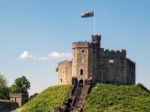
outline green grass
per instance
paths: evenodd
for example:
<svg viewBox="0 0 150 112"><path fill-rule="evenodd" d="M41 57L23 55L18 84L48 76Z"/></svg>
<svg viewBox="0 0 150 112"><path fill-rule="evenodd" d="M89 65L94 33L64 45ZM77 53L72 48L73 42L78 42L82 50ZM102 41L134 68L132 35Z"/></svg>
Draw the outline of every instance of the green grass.
<svg viewBox="0 0 150 112"><path fill-rule="evenodd" d="M86 100L86 102L83 110L85 111L83 112L150 112L150 91L149 91L145 88L139 84L140 85L124 86L119 86L107 84L98 84L94 87L93 87L91 91Z"/></svg>
<svg viewBox="0 0 150 112"><path fill-rule="evenodd" d="M26 104L20 108L12 112L49 112L47 111L52 112L52 109L55 107L61 106L63 103L65 97L66 97L68 90L70 86L68 85L62 85L60 86L56 86L50 87L42 92L38 95L32 99Z"/></svg>
<svg viewBox="0 0 150 112"><path fill-rule="evenodd" d="M96 84L91 90L91 91L88 96L83 110L85 112L150 112L150 92L143 86L139 84L140 85L124 86L120 86L108 84ZM52 112L52 109L55 107L61 106L67 94L68 90L70 86L68 85L63 85L59 86L56 86L50 87L32 99L26 104L20 108L12 112Z"/></svg>

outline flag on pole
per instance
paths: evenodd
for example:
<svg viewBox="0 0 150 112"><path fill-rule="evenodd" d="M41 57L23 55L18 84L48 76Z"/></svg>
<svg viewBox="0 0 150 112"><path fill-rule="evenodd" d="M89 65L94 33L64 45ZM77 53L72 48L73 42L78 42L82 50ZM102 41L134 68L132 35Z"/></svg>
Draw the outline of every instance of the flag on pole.
<svg viewBox="0 0 150 112"><path fill-rule="evenodd" d="M81 14L81 17L84 18L89 17L93 17L94 15L94 10L90 11L89 11Z"/></svg>

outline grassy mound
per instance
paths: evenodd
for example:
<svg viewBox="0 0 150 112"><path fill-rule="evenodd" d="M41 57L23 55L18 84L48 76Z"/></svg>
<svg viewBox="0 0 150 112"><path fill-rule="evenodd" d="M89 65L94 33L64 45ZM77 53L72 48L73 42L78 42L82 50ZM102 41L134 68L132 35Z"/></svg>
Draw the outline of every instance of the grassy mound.
<svg viewBox="0 0 150 112"><path fill-rule="evenodd" d="M87 98L86 103L84 107L84 112L150 112L150 91L148 90L143 86L141 84L129 86L120 86L105 84L98 84L94 87L93 87L90 93Z"/></svg>
<svg viewBox="0 0 150 112"><path fill-rule="evenodd" d="M63 85L59 86L56 86L50 87L42 92L38 95L32 99L26 104L20 108L12 112L46 112L50 111L51 112L54 107L61 106L63 102L65 97L66 97L68 90L70 86L68 85Z"/></svg>

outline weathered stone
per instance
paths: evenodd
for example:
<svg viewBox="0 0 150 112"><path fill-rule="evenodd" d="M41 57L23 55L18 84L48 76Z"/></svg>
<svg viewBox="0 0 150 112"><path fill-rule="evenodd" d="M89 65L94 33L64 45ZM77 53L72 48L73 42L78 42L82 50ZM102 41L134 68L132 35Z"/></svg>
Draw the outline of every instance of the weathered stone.
<svg viewBox="0 0 150 112"><path fill-rule="evenodd" d="M3 100L0 100L0 112L9 112L16 109L17 107L18 109L18 103L16 102L7 101Z"/></svg>
<svg viewBox="0 0 150 112"><path fill-rule="evenodd" d="M10 101L17 102L19 107L26 103L28 100L28 94L26 93L12 93L10 96Z"/></svg>
<svg viewBox="0 0 150 112"><path fill-rule="evenodd" d="M71 81L72 77L76 77L78 80L83 80L84 82L89 80L90 81L93 83L98 83L96 82L103 83L122 84L134 84L135 82L135 63L126 57L126 50L120 50L122 51L116 50L118 51L110 50L107 49L105 51L104 48L101 48L101 36L99 35L92 35L92 41L90 42L85 41L83 42L73 42L72 47L72 52L73 58L72 56L72 61L68 61L66 60L62 62L58 63L58 76L59 84L71 84Z"/></svg>

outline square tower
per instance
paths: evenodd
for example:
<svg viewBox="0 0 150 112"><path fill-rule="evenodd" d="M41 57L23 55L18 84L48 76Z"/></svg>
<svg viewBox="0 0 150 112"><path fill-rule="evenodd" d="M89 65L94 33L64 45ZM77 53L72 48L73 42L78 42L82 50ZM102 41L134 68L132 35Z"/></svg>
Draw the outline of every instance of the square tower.
<svg viewBox="0 0 150 112"><path fill-rule="evenodd" d="M101 36L99 35L92 35L92 41L90 42L85 41L83 42L74 42L72 45L72 52L73 56L72 63L72 77L76 77L79 80L91 80L95 81L96 80L100 80L99 75L100 72L99 67L99 63L100 57L99 59L100 52L99 54L100 48L100 44Z"/></svg>
<svg viewBox="0 0 150 112"><path fill-rule="evenodd" d="M10 100L16 102L17 102L19 107L26 103L27 102L28 102L29 95L27 94L29 93L12 93L10 96Z"/></svg>
<svg viewBox="0 0 150 112"><path fill-rule="evenodd" d="M72 52L73 56L72 63L72 77L75 77L79 80L87 80L89 77L89 68L88 70L89 66L90 61L89 63L89 57L91 45L90 43L85 41L86 42L74 42L72 45Z"/></svg>

